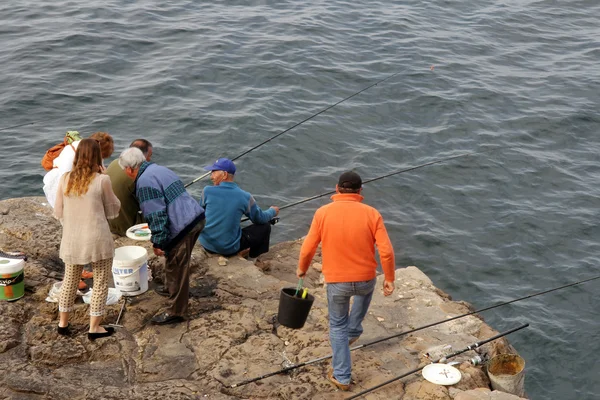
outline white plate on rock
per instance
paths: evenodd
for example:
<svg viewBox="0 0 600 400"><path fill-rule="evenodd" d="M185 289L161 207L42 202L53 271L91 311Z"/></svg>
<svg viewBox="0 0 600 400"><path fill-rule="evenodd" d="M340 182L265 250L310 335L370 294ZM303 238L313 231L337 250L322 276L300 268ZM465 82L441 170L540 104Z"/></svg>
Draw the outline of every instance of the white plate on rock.
<svg viewBox="0 0 600 400"><path fill-rule="evenodd" d="M135 225L126 230L126 236L132 239L142 241L146 241L150 240L151 236L151 231L148 227L147 223Z"/></svg>
<svg viewBox="0 0 600 400"><path fill-rule="evenodd" d="M452 366L446 364L440 363L433 363L428 365L423 368L422 373L423 377L430 382L440 385L453 385L457 383L461 380L461 375L460 371L456 368Z"/></svg>

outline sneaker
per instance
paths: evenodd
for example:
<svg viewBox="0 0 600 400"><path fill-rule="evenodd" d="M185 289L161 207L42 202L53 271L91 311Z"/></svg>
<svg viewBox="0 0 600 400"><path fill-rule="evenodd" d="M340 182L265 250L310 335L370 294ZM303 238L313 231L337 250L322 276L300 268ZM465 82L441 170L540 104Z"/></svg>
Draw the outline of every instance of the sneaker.
<svg viewBox="0 0 600 400"><path fill-rule="evenodd" d="M359 337L349 338L349 346L350 346L356 342L360 337L361 336L357 336Z"/></svg>
<svg viewBox="0 0 600 400"><path fill-rule="evenodd" d="M337 388L343 391L348 391L350 388L350 384L344 384L338 381L333 375L333 371L334 370L330 369L327 375L328 380L334 384Z"/></svg>

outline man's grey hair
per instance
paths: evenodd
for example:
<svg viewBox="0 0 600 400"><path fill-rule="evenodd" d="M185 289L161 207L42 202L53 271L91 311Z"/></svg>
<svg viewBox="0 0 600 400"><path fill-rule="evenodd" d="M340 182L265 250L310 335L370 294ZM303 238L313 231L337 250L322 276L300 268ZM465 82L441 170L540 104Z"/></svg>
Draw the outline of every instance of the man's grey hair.
<svg viewBox="0 0 600 400"><path fill-rule="evenodd" d="M130 147L123 151L120 155L118 161L119 166L123 169L130 168L135 169L139 168L146 159L142 151L138 148L134 147Z"/></svg>

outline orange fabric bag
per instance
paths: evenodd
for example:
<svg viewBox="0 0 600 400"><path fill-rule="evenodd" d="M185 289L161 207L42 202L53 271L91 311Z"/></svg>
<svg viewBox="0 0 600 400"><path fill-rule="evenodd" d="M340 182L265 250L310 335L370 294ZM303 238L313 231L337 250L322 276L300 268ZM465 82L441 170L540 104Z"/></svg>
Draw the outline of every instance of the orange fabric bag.
<svg viewBox="0 0 600 400"><path fill-rule="evenodd" d="M54 159L58 157L66 145L71 145L75 151L75 149L71 143L77 140L81 140L77 131L68 131L65 136L63 142L56 145L47 150L42 159L41 164L44 169L48 171L53 169L53 163Z"/></svg>

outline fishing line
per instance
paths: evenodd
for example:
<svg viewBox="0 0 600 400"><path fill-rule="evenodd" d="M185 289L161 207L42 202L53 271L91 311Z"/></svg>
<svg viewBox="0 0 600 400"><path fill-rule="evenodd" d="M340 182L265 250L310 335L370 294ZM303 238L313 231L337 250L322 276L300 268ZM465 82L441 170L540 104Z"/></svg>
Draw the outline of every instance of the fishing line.
<svg viewBox="0 0 600 400"><path fill-rule="evenodd" d="M424 329L442 324L482 312L513 303L552 292L598 279L600 279L600 275L594 277L567 284L551 289L529 295L518 298L457 316L439 321L403 332L399 333L350 348L350 351L364 348L385 341L419 331ZM305 366L313 364L332 358L332 355L328 355L320 358L290 366L283 369L254 378L243 381L226 387L233 388L241 386L279 374L287 372Z"/></svg>
<svg viewBox="0 0 600 400"><path fill-rule="evenodd" d="M478 152L474 152L462 154L433 161L423 164L415 166L400 170L390 173L374 178L363 181L363 185L368 183L382 179L388 177L406 172L412 171L417 169L451 160L469 156L477 155L489 152L512 147L514 146L502 146ZM288 208L313 200L329 195L336 193L337 191L334 190L300 200L296 202L285 205L279 208L280 211L284 209ZM242 223L250 219L246 217L241 220Z"/></svg>
<svg viewBox="0 0 600 400"><path fill-rule="evenodd" d="M8 130L11 129L28 125L33 124L35 124L35 122L28 122L30 123L26 123L17 125L4 128L1 128L0 131Z"/></svg>
<svg viewBox="0 0 600 400"><path fill-rule="evenodd" d="M444 362L448 359L456 356L470 350L473 350L485 344L497 339L529 326L527 322L526 324L520 326L498 334L487 339L483 341L472 344L463 349L450 354L441 358L434 363ZM426 365L415 369L370 388L346 398L346 400L354 399L362 396L381 387L405 377L417 372L421 371Z"/></svg>
<svg viewBox="0 0 600 400"><path fill-rule="evenodd" d="M348 100L379 84L396 76L402 72L397 72L390 75L385 78L380 80L345 98L331 105L307 118L299 122L253 147L243 152L230 160L234 161L256 149L278 137L303 124L323 113ZM185 185L186 188L198 181L211 174L207 172Z"/></svg>

